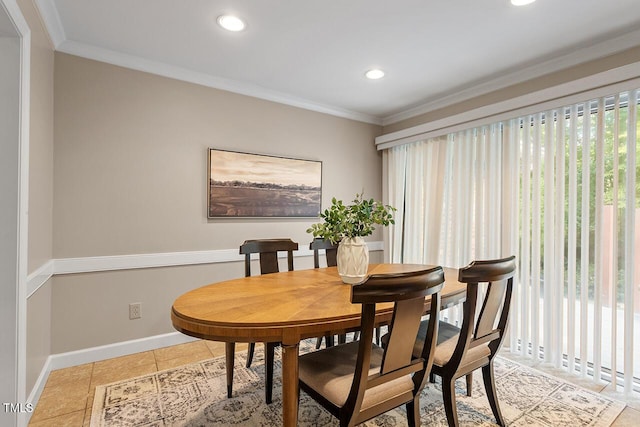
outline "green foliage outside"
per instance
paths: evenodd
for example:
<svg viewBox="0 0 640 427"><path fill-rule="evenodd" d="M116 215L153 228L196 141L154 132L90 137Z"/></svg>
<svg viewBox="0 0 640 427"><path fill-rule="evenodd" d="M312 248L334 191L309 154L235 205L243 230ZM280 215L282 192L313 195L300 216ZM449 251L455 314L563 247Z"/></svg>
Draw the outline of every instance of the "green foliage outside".
<svg viewBox="0 0 640 427"><path fill-rule="evenodd" d="M606 109L603 119L604 126L603 151L604 166L603 183L603 206L617 206L617 223L613 235L614 241L618 246L618 301L624 300L624 251L625 239L632 238L624 229L624 220L627 209L632 209L632 215L640 205L640 148L638 144L640 138L636 138L635 167L635 193L628 199L626 191L626 173L627 169L629 108L620 107L617 121L614 109ZM585 256L589 258L589 297L593 296L595 279L593 270L595 253L595 221L597 177L596 170L598 133L601 132L598 121L598 113L594 112L590 116L588 129L589 139L585 142L584 122L585 118L582 114L577 117L575 129L577 142L575 159L577 195L576 200L576 266L578 270L575 275L580 283L581 258ZM567 119L564 130L564 185L565 205L564 226L565 252L564 261L566 270L567 264L569 221L570 154L571 128ZM583 176L588 173L588 190L589 222L588 226L589 240L589 252L584 254L581 247L583 214L582 210L583 194ZM532 188L532 191L540 191L541 209L539 215L541 227L544 227L545 173L554 173L555 165L544 165L544 153L540 156L541 166L540 185L538 189ZM631 118L632 126L636 126L636 135L640 136L640 108L638 108L636 118ZM541 126L539 140L546 141L546 126ZM583 152L587 147L589 151L588 164L584 164ZM554 120L552 131L555 139L558 121ZM540 253L544 255L544 237L540 243ZM546 148L556 150L552 147L542 147L542 154ZM565 281L565 295L568 285ZM579 282L577 292L581 292ZM614 190L617 178L617 191ZM615 162L617 156L617 170ZM552 170L545 171L546 167ZM627 206L630 201L633 205Z"/></svg>

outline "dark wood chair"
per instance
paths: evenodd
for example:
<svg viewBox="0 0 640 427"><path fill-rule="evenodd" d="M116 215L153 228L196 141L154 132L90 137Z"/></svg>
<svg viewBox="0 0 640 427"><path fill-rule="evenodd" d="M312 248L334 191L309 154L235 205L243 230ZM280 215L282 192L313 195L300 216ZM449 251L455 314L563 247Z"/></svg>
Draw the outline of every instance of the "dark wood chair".
<svg viewBox="0 0 640 427"><path fill-rule="evenodd" d="M288 271L293 271L293 251L298 250L298 244L288 239L264 239L260 240L247 240L240 247L240 254L245 255L245 277L251 276L251 254L259 254L260 270L260 274L266 274L279 272L278 257L278 252L287 252L287 259ZM265 344L265 399L268 404L272 402L273 371L274 353L275 347L280 343L273 343L269 342ZM226 355L226 364L227 386L228 397L232 396L234 359L235 353L235 343L226 343L225 351ZM246 365L248 367L251 365L255 349L255 343L249 343Z"/></svg>
<svg viewBox="0 0 640 427"><path fill-rule="evenodd" d="M325 250L326 261L327 267L332 267L337 266L337 251L338 245L334 244L327 240L320 238L315 238L310 244L309 249L313 250L314 268L320 268L320 250Z"/></svg>
<svg viewBox="0 0 640 427"><path fill-rule="evenodd" d="M337 266L337 251L338 245L317 237L315 240L310 243L310 249L313 250L314 264L314 268L320 268L320 250L325 250L326 261L327 267L332 267ZM327 346L331 346L334 345L334 339L333 335L325 335L324 338ZM380 344L381 329L377 326L376 331L376 343ZM340 334L338 337L338 343L342 344L346 342L346 334ZM316 350L321 347L323 337L318 337L316 344ZM359 332L355 331L354 340L359 339Z"/></svg>
<svg viewBox="0 0 640 427"><path fill-rule="evenodd" d="M331 347L299 356L299 386L303 390L340 420L340 426L354 426L406 403L409 426L418 426L420 422L419 395L425 384L433 359L438 326L437 317L441 302L440 292L444 283L444 274L441 266L429 269L409 273L372 275L360 285L353 285L351 293L351 302L362 304L361 313L362 321L361 340ZM390 329L388 344L384 349L372 342L375 326L376 303L394 302L394 306ZM425 340L420 357L411 355L425 306L425 297L431 294L429 339Z"/></svg>
<svg viewBox="0 0 640 427"><path fill-rule="evenodd" d="M314 268L320 268L320 251L325 250L326 263L327 267L333 267L337 266L337 244L334 244L327 240L320 238L316 238L309 244L309 249L313 251ZM334 345L334 340L333 335L324 335L327 346L331 346ZM323 337L317 337L316 348L317 350L321 347Z"/></svg>
<svg viewBox="0 0 640 427"><path fill-rule="evenodd" d="M467 295L464 303L462 328L458 328L445 322L439 322L439 334L431 374L442 377L442 390L447 419L449 426L458 426L457 410L455 400L455 380L461 377L466 376L467 394L471 396L472 378L471 373L478 368L482 368L484 387L493 413L499 425L504 426L505 422L500 410L496 394L493 367L493 361L503 342L509 312L516 266L515 256L501 259L481 261L475 261L460 270L458 280L463 283L467 283ZM414 356L418 353L424 339L428 334L428 323L423 320L414 349ZM478 315L479 285L485 283L487 287Z"/></svg>

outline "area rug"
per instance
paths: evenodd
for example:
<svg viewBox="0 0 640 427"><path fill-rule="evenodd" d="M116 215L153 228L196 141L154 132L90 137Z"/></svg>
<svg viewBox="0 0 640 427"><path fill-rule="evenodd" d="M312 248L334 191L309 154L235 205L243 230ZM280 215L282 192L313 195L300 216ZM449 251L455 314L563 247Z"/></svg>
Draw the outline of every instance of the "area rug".
<svg viewBox="0 0 640 427"><path fill-rule="evenodd" d="M237 352L234 376L234 397L226 398L225 356L97 387L91 419L91 427L122 426L277 426L282 425L280 358L277 353L274 374L273 404L267 405L264 401L264 374L263 353L258 345L251 369L244 367L246 352ZM497 357L495 363L497 393L503 414L509 426L610 426L626 405L504 358ZM493 426L495 422L486 398L479 370L474 376L472 397L467 397L464 379L458 381L456 395L459 420L462 426ZM421 425L447 426L443 405L440 383L427 385L421 396ZM298 426L338 426L337 420L301 391ZM406 413L402 407L369 421L363 426L406 426ZM312 351L316 340L301 342L301 352Z"/></svg>

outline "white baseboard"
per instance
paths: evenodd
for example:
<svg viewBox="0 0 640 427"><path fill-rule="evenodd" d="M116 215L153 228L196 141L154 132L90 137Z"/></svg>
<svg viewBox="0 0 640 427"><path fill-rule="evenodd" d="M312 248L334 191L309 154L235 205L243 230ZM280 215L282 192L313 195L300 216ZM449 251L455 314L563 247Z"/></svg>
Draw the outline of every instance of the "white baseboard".
<svg viewBox="0 0 640 427"><path fill-rule="evenodd" d="M69 352L52 355L50 357L50 369L55 370L108 359L156 349L169 346L195 341L197 339L178 332L174 332L165 334L127 341L95 347Z"/></svg>
<svg viewBox="0 0 640 427"><path fill-rule="evenodd" d="M26 403L30 403L35 408L38 401L46 384L49 375L51 371L51 355L46 360L44 365L31 391L27 397ZM31 417L32 413L26 413L27 419L24 425L28 425Z"/></svg>
<svg viewBox="0 0 640 427"><path fill-rule="evenodd" d="M76 351L51 355L47 358L43 367L34 386L29 394L27 401L35 406L39 399L45 386L51 371L108 359L161 348L191 342L198 339L191 337L178 332L173 332L160 335L90 348Z"/></svg>

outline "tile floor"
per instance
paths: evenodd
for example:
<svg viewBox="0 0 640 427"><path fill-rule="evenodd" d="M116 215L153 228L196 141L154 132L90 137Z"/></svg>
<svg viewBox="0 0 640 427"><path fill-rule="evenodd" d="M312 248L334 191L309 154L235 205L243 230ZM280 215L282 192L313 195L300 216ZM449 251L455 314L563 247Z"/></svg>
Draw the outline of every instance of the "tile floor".
<svg viewBox="0 0 640 427"><path fill-rule="evenodd" d="M109 383L219 356L224 355L224 343L208 341L195 341L190 343L178 345L54 371L50 374L28 426L39 427L47 426L56 427L68 426L72 427L89 426L96 385ZM571 377L564 373L538 364L536 368L612 398L627 402L627 406L613 425L617 427L637 426L640 418L640 396L636 395L629 397L615 392L609 384L593 384L590 380ZM515 356L502 354L524 364L532 364ZM237 350L244 350L246 346L238 345Z"/></svg>
<svg viewBox="0 0 640 427"><path fill-rule="evenodd" d="M28 425L35 427L51 426L60 427L64 426L73 427L89 426L96 385L105 384L215 357L224 355L224 343L208 341L195 341L190 343L177 345L68 368L57 370L51 372ZM245 350L247 345L237 344L237 351Z"/></svg>

